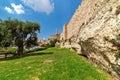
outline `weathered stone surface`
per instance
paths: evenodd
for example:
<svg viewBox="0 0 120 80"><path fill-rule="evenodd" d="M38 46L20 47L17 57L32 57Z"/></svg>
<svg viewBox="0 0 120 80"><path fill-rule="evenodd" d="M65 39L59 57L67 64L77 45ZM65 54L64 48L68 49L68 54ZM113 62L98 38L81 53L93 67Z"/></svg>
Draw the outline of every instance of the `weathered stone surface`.
<svg viewBox="0 0 120 80"><path fill-rule="evenodd" d="M89 59L90 60L97 64L103 66L101 67L113 76L117 78L116 79L120 80L120 58L118 58L115 56L115 52L119 49L112 43L116 43L120 41L118 39L117 41L116 35L120 34L120 0L83 0L82 4L79 6L69 23L65 29L64 27L64 30L61 36L65 38L61 39L61 46L64 47L72 49L74 49L80 54L82 54L88 57ZM109 40L105 40L108 36ZM64 36L65 35L67 36Z"/></svg>
<svg viewBox="0 0 120 80"><path fill-rule="evenodd" d="M67 24L65 24L63 28L63 31L60 36L60 40L66 40L67 38Z"/></svg>

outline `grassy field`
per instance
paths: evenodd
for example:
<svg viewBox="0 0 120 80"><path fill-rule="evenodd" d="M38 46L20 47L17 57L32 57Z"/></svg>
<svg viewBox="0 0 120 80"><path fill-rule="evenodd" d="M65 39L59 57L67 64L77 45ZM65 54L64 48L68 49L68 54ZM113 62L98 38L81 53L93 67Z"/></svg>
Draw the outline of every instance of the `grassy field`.
<svg viewBox="0 0 120 80"><path fill-rule="evenodd" d="M49 48L49 49L41 51L37 51L33 53L29 56L27 56L20 58L14 58L7 60L0 61L0 80L108 80L108 79L105 73L100 70L100 69L93 66L94 65L90 63L83 59L74 52L69 51L68 49L54 48Z"/></svg>

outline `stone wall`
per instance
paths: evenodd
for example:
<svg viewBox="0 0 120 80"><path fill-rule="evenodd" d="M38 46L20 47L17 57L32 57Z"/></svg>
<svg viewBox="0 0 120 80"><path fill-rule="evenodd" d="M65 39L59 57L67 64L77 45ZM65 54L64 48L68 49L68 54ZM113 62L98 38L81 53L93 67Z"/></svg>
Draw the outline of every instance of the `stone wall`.
<svg viewBox="0 0 120 80"><path fill-rule="evenodd" d="M64 24L63 29L63 31L60 36L60 40L66 40L67 39L67 35L68 31L67 28L67 24Z"/></svg>
<svg viewBox="0 0 120 80"><path fill-rule="evenodd" d="M120 0L83 0L82 4L79 6L69 23L68 23L66 31L67 32L67 36L65 36L65 34L64 30L62 34L61 34L64 40L61 41L62 45L60 46L76 50L78 53L85 56L90 60L99 65L110 74L115 77L116 77L116 79L120 80L120 58L118 58L115 56L117 51L118 51L118 47L116 46L120 46L120 40L118 40L115 36L120 34ZM106 39L107 37L107 41Z"/></svg>
<svg viewBox="0 0 120 80"><path fill-rule="evenodd" d="M68 32L67 39L71 38L73 35L77 35L77 34L79 31L81 26L85 25L86 24L93 18L94 18L95 14L99 11L100 7L100 3L101 5L104 0L83 0L82 4L79 6L72 18L67 26Z"/></svg>

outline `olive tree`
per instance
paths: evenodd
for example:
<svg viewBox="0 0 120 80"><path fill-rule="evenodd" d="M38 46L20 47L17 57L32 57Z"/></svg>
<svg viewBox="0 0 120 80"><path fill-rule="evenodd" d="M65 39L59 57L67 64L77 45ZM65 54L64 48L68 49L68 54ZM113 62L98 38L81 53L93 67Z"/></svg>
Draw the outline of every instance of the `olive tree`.
<svg viewBox="0 0 120 80"><path fill-rule="evenodd" d="M41 31L40 30L40 25L38 23L34 22L30 22L28 21L24 22L16 19L17 20L13 20L9 19L7 20L5 20L1 22L0 29L0 38L2 37L2 38L0 43L2 47L7 47L11 45L14 45L18 47L18 52L17 52L19 56L23 55L24 48L25 46L27 47L31 47L35 45L37 45L37 32Z"/></svg>

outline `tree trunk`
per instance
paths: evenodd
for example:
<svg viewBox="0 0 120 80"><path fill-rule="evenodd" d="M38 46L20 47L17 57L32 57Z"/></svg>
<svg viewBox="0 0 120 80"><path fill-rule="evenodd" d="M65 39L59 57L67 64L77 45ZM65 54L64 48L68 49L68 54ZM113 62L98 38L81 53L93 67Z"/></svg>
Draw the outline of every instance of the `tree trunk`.
<svg viewBox="0 0 120 80"><path fill-rule="evenodd" d="M23 49L24 51L23 45L19 46L18 47L18 56L23 56Z"/></svg>
<svg viewBox="0 0 120 80"><path fill-rule="evenodd" d="M22 31L20 35L19 33L18 45L18 56L23 56L24 47L23 42L24 44L23 35L23 34Z"/></svg>

